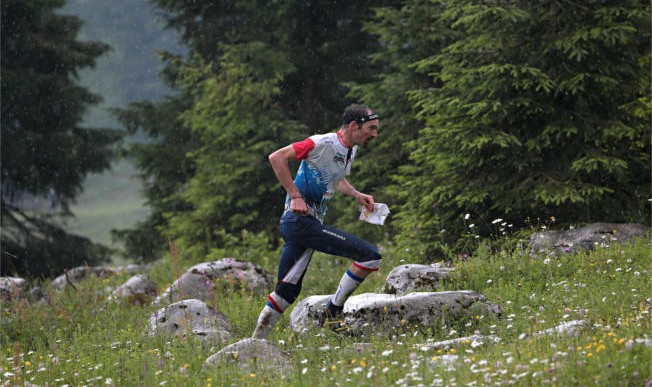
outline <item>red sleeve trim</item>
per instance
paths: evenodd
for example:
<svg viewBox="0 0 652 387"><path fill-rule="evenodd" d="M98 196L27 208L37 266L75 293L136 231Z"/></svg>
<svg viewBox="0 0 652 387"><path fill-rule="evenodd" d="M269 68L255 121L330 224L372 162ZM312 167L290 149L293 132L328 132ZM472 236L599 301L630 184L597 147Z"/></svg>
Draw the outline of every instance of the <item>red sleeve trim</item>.
<svg viewBox="0 0 652 387"><path fill-rule="evenodd" d="M307 158L309 153L315 146L314 142L311 138L307 138L304 140L299 142L291 143L295 151L297 160L303 160Z"/></svg>

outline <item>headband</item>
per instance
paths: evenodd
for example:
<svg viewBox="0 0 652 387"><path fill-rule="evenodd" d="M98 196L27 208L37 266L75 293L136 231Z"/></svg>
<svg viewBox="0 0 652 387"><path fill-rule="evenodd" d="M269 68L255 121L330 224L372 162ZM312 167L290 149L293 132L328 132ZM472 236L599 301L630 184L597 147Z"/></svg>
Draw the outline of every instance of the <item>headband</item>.
<svg viewBox="0 0 652 387"><path fill-rule="evenodd" d="M361 125L362 124L365 122L377 119L379 118L379 115L375 113L361 117L355 119L356 123Z"/></svg>

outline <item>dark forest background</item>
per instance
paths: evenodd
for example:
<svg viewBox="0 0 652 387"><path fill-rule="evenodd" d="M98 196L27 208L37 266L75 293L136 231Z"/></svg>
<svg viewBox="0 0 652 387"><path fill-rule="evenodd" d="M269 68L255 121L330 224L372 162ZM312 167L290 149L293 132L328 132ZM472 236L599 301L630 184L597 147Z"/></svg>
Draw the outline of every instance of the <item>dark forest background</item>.
<svg viewBox="0 0 652 387"><path fill-rule="evenodd" d="M126 1L4 0L2 4L2 183L2 274L49 276L80 264L101 264L121 253L129 262L150 262L163 257L172 244L191 263L217 257L226 250L270 255L279 247L278 222L284 194L268 164L267 155L277 148L312 134L337 130L343 109L353 101L369 104L382 116L378 140L362 151L349 180L359 189L390 205L392 212L385 228L357 222L356 205L347 197L338 197L327 222L382 244L409 250L414 259L429 262L458 253L472 253L481 242L545 227L562 228L596 221L650 223L651 173L650 2L558 1L292 1L265 2L252 0L205 2L186 0ZM108 213L125 213L111 234L116 243L95 240L73 225L80 198L96 190L108 196L138 188L138 194L124 195Z"/></svg>

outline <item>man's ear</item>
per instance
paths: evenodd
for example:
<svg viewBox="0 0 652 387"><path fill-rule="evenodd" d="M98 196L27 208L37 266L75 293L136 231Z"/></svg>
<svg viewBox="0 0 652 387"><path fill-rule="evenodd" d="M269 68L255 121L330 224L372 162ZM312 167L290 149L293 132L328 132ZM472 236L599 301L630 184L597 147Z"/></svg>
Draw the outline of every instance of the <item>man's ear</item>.
<svg viewBox="0 0 652 387"><path fill-rule="evenodd" d="M348 128L352 131L357 128L358 125L357 124L355 120L354 120L349 123Z"/></svg>

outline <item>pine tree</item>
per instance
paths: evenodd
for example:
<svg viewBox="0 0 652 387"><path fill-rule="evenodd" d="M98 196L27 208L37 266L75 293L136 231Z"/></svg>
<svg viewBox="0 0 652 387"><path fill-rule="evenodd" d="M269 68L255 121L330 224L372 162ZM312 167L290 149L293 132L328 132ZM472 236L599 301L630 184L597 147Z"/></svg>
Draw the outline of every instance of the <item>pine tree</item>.
<svg viewBox="0 0 652 387"><path fill-rule="evenodd" d="M93 245L88 239L65 233L53 215L35 212L17 203L23 196L44 197L51 195L52 204L57 206L62 216L70 216L69 205L81 190L84 177L91 172L98 172L108 167L113 154L112 145L121 137L116 130L79 127L85 109L99 101L98 97L76 83L76 77L80 69L94 66L97 58L110 48L101 42L79 42L76 38L82 23L77 17L56 14L56 10L64 5L64 0L6 0L1 3L2 14L1 68L2 114L1 118L2 136L2 272L36 276L62 273L64 268L85 263L92 264L108 258L108 249Z"/></svg>

